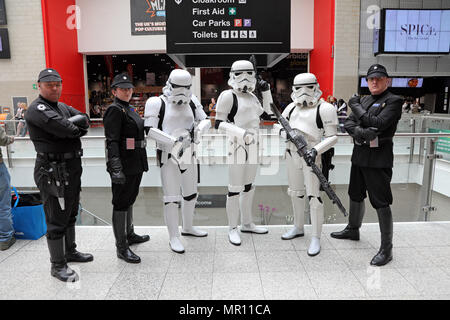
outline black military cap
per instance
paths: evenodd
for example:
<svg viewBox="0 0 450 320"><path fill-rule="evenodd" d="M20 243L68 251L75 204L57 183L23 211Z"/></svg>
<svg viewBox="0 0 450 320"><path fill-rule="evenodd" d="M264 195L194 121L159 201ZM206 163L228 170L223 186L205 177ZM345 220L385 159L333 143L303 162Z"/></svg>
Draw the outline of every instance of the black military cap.
<svg viewBox="0 0 450 320"><path fill-rule="evenodd" d="M119 74L114 77L111 86L113 88L119 87L120 88L134 88L134 86L130 79L128 74L124 73L120 74Z"/></svg>
<svg viewBox="0 0 450 320"><path fill-rule="evenodd" d="M368 70L367 74L367 78L375 78L388 77L388 74L385 67L383 65L377 64L373 64Z"/></svg>
<svg viewBox="0 0 450 320"><path fill-rule="evenodd" d="M54 69L50 68L46 69L45 69L40 72L38 78L38 82L47 82L62 81L62 79L58 72Z"/></svg>

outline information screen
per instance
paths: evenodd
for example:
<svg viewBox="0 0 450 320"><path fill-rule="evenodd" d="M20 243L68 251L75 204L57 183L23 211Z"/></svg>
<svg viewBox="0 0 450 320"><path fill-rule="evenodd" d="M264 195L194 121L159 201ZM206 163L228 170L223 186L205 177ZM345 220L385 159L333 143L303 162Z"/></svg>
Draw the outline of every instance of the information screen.
<svg viewBox="0 0 450 320"><path fill-rule="evenodd" d="M381 52L390 53L450 53L450 10L405 10L385 9L384 23L384 39L383 44L384 48Z"/></svg>
<svg viewBox="0 0 450 320"><path fill-rule="evenodd" d="M209 53L214 54L245 53L290 53L290 0L277 1L269 0L166 0L167 37L167 54L190 54Z"/></svg>
<svg viewBox="0 0 450 320"><path fill-rule="evenodd" d="M5 28L0 28L0 59L9 59L10 57L10 50L9 45L8 30Z"/></svg>
<svg viewBox="0 0 450 320"><path fill-rule="evenodd" d="M7 18L6 13L5 2L4 0L0 0L0 25L6 25L7 23Z"/></svg>
<svg viewBox="0 0 450 320"><path fill-rule="evenodd" d="M396 88L421 88L423 84L423 78L391 78L391 85L389 86ZM361 77L361 87L368 87L368 85L367 81L365 77Z"/></svg>

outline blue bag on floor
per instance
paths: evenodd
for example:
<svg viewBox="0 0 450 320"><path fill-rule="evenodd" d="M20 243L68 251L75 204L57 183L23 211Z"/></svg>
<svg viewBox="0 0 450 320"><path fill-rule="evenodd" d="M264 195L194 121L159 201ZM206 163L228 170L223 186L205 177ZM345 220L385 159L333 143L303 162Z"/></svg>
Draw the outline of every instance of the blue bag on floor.
<svg viewBox="0 0 450 320"><path fill-rule="evenodd" d="M29 195L27 194L19 195L16 188L12 187L16 196L11 199L16 198L11 209L13 222L13 226L15 231L15 238L20 239L36 240L42 237L47 232L47 228L45 219L45 215L42 202L40 200L36 195L40 195L38 193ZM23 201L19 200L23 199Z"/></svg>

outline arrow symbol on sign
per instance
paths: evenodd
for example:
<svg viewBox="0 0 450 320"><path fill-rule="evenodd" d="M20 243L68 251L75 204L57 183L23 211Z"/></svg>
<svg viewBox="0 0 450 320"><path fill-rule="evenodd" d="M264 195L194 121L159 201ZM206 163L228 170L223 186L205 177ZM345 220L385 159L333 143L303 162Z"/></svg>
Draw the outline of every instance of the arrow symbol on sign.
<svg viewBox="0 0 450 320"><path fill-rule="evenodd" d="M175 1L179 6L181 4L182 0L175 0Z"/></svg>

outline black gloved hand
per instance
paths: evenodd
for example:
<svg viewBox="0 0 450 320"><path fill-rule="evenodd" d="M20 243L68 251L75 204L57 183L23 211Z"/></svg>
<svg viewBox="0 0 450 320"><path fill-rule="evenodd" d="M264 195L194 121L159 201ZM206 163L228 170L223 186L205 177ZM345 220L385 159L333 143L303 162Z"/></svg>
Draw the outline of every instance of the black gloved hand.
<svg viewBox="0 0 450 320"><path fill-rule="evenodd" d="M377 128L372 127L366 128L362 128L358 126L356 126L354 132L354 138L357 139L358 142L365 141L370 141L376 138L378 134L377 129Z"/></svg>
<svg viewBox="0 0 450 320"><path fill-rule="evenodd" d="M79 128L88 129L90 125L90 121L88 116L85 114L78 114L74 116L73 116L67 119Z"/></svg>
<svg viewBox="0 0 450 320"><path fill-rule="evenodd" d="M107 163L107 170L110 174L111 178L113 184L125 184L126 180L126 178L122 170L122 165L119 157L114 157L110 159L109 159Z"/></svg>
<svg viewBox="0 0 450 320"><path fill-rule="evenodd" d="M270 90L270 88L269 83L264 80L263 81L262 79L257 82L257 90L261 91L262 92L269 90Z"/></svg>
<svg viewBox="0 0 450 320"><path fill-rule="evenodd" d="M366 112L363 108L360 103L360 96L357 95L353 95L349 100L348 104L352 111L359 120Z"/></svg>
<svg viewBox="0 0 450 320"><path fill-rule="evenodd" d="M305 159L308 166L312 166L313 163L315 163L317 155L317 150L313 148L309 150L306 155L306 159Z"/></svg>
<svg viewBox="0 0 450 320"><path fill-rule="evenodd" d="M81 137L87 134L88 133L88 129L83 129L85 128L78 127L79 131L79 133L78 137Z"/></svg>

